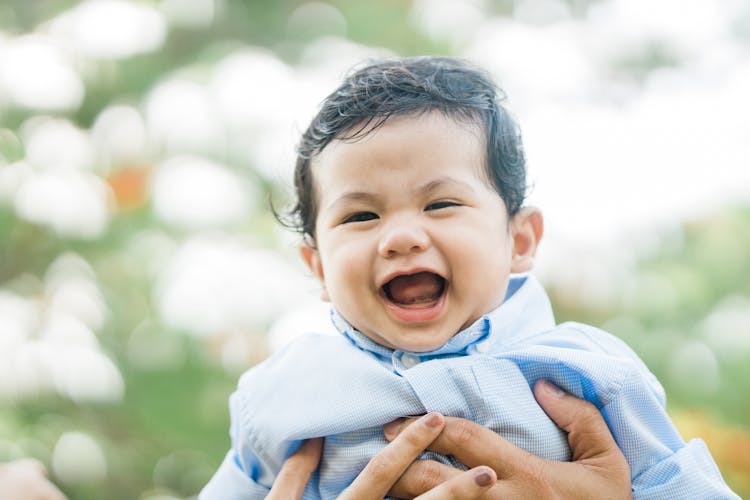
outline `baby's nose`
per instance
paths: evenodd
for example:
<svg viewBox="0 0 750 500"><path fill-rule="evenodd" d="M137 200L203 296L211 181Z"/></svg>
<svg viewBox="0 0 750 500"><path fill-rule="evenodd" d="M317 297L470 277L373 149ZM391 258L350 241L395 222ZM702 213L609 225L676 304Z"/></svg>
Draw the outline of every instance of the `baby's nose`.
<svg viewBox="0 0 750 500"><path fill-rule="evenodd" d="M430 242L428 234L418 222L411 219L401 219L386 226L381 236L378 249L381 256L386 257L424 251L429 247Z"/></svg>

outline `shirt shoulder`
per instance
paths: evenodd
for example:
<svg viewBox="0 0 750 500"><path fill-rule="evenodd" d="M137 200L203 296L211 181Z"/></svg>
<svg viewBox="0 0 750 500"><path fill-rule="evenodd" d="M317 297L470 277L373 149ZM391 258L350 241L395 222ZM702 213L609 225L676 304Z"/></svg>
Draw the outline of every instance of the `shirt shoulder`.
<svg viewBox="0 0 750 500"><path fill-rule="evenodd" d="M250 368L241 375L238 385L239 389L267 379L280 376L291 377L298 373L302 374L306 370L315 369L321 367L333 367L340 366L340 364L330 365L330 359L350 358L357 355L358 350L342 337L312 333L307 333L300 336L258 364Z"/></svg>
<svg viewBox="0 0 750 500"><path fill-rule="evenodd" d="M546 331L527 337L511 348L517 351L532 353L539 359L552 359L554 363L561 362L587 378L600 384L603 391L614 397L620 391L622 383L635 377L641 379L657 399L663 407L666 403L666 397L662 385L632 348L619 338L603 330L590 325L574 322L566 322Z"/></svg>
<svg viewBox="0 0 750 500"><path fill-rule="evenodd" d="M361 350L342 337L314 334L305 334L261 363L250 369L241 376L237 389L230 397L230 412L240 427L252 433L251 429L263 429L280 440L295 439L346 431L357 422L354 416L374 399L384 406L380 409L371 411L373 422L385 423L401 415L391 416L387 409L399 407L398 402L413 400L412 391L400 376L384 368L372 354ZM335 426L335 422L346 422L340 428ZM306 434L296 431L303 428Z"/></svg>

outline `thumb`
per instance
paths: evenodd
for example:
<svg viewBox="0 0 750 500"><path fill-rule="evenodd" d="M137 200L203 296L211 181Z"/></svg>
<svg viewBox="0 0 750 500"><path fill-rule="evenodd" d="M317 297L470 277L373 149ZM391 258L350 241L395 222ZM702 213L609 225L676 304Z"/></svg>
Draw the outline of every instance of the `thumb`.
<svg viewBox="0 0 750 500"><path fill-rule="evenodd" d="M301 499L304 491L311 476L317 468L323 449L324 438L306 439L300 446L284 463L280 471L266 500L276 500Z"/></svg>
<svg viewBox="0 0 750 500"><path fill-rule="evenodd" d="M598 409L591 403L568 394L549 382L541 380L534 385L534 394L540 405L550 418L562 429L568 432L568 440L572 453L572 461L576 462L609 457L614 454L622 455L607 425Z"/></svg>

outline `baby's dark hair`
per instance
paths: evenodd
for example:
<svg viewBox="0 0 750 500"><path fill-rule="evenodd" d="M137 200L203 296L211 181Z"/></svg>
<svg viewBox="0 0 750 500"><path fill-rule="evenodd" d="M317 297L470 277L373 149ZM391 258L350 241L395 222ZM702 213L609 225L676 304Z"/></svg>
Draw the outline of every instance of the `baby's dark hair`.
<svg viewBox="0 0 750 500"><path fill-rule="evenodd" d="M485 136L487 147L487 173L495 189L504 201L509 216L513 216L521 208L526 192L526 167L519 127L501 103L506 97L488 75L466 61L448 57L423 56L376 62L354 72L332 93L323 101L321 108L300 140L294 178L297 199L289 214L286 224L314 242L317 207L311 165L312 160L334 139L356 141L384 124L390 117L404 115L419 115L433 111L438 111L451 118L479 125Z"/></svg>

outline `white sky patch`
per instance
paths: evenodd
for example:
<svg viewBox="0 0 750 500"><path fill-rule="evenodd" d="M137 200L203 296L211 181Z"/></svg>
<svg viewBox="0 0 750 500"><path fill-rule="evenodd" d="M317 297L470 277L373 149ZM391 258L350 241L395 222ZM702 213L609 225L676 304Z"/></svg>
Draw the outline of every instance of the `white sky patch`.
<svg viewBox="0 0 750 500"><path fill-rule="evenodd" d="M94 239L100 237L107 227L110 213L111 193L105 182L95 175L83 172L43 172L32 175L20 186L15 199L15 208L18 215L31 222L49 226L61 235L75 238Z"/></svg>
<svg viewBox="0 0 750 500"><path fill-rule="evenodd" d="M68 111L76 110L81 104L84 94L84 85L66 52L52 40L40 35L27 35L6 41L0 48L0 96L19 106L35 110Z"/></svg>
<svg viewBox="0 0 750 500"><path fill-rule="evenodd" d="M539 99L556 98L562 100L582 101L590 98L596 75L591 63L581 45L582 33L578 22L562 22L545 26L531 26L505 19L495 19L482 24L472 44L463 52L464 56L474 61L494 75L499 85L505 90L516 109L537 103Z"/></svg>
<svg viewBox="0 0 750 500"><path fill-rule="evenodd" d="M155 302L164 321L171 326L202 336L206 336L236 329L248 331L264 331L267 325L281 313L293 307L302 299L310 297L306 294L303 274L274 252L250 247L241 242L226 236L195 237L182 246L164 270L155 289Z"/></svg>
<svg viewBox="0 0 750 500"><path fill-rule="evenodd" d="M91 58L110 59L126 58L138 54L155 51L163 45L167 32L166 22L161 13L147 3L131 2L120 0L88 0L78 4L52 21L50 28L50 33L69 42L82 54Z"/></svg>
<svg viewBox="0 0 750 500"><path fill-rule="evenodd" d="M619 46L626 48L648 42L665 43L682 55L687 56L703 51L707 44L712 44L714 40L725 35L735 12L739 6L736 2L721 0L694 0L687 2L676 0L664 0L657 2L651 2L647 0L608 0L610 1L594 3L588 10L587 22L601 37L601 42L611 47Z"/></svg>
<svg viewBox="0 0 750 500"><path fill-rule="evenodd" d="M622 106L590 106L541 105L520 116L532 178L536 181L531 200L545 210L548 222L581 246L605 242L615 242L620 235L648 231L716 209L730 201L750 200L750 168L746 165L750 154L750 145L745 134L750 130L750 117L735 110L750 109L750 97L742 89L749 80L747 70L739 69L735 75L727 75L726 80L707 84L682 73L650 81L637 98Z"/></svg>
<svg viewBox="0 0 750 500"><path fill-rule="evenodd" d="M224 166L202 158L183 156L170 159L160 166L153 175L151 189L154 210L159 217L167 222L178 226L195 229L225 226L239 221L248 215L254 194L246 180Z"/></svg>
<svg viewBox="0 0 750 500"><path fill-rule="evenodd" d="M491 71L509 98L508 105L522 128L532 190L528 203L539 206L545 214L546 228L539 264L545 273L556 274L552 268L565 261L577 274L598 254L604 266L632 261L634 251L679 223L731 204L750 201L750 140L750 118L742 110L750 109L750 58L729 32L734 13L739 13L740 3L699 1L688 6L670 1L655 8L672 13L659 16L627 2L618 0L593 5L586 20L564 20L551 24L531 25L505 19L489 19L463 54ZM612 71L614 59L647 54L649 43L660 42L677 57L675 65L644 72L642 81Z"/></svg>

